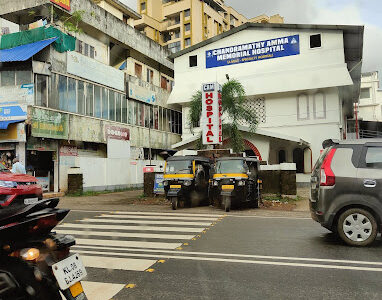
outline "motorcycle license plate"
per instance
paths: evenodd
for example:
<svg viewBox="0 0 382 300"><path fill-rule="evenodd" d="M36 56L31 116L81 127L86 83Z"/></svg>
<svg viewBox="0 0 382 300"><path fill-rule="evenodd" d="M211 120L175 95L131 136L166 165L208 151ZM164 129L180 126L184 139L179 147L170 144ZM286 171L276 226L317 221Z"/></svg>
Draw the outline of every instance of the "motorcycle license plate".
<svg viewBox="0 0 382 300"><path fill-rule="evenodd" d="M74 285L69 288L70 290L71 295L75 298L76 297L79 295L84 292L81 282L78 282L74 284Z"/></svg>
<svg viewBox="0 0 382 300"><path fill-rule="evenodd" d="M24 199L24 204L27 205L36 204L39 200L37 197L35 198L28 198Z"/></svg>
<svg viewBox="0 0 382 300"><path fill-rule="evenodd" d="M74 285L78 282L82 280L87 274L86 270L78 254L75 254L71 256L53 265L52 264L52 269L61 290L65 290Z"/></svg>
<svg viewBox="0 0 382 300"><path fill-rule="evenodd" d="M170 188L175 189L180 189L181 187L181 185L170 185Z"/></svg>

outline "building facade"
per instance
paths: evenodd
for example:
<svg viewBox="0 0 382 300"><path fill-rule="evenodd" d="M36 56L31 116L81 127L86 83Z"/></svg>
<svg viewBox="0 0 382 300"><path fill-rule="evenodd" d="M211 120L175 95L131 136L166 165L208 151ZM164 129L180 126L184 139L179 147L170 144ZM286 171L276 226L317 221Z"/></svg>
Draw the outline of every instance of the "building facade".
<svg viewBox="0 0 382 300"><path fill-rule="evenodd" d="M375 72L363 73L361 80L361 89L360 98L358 106L359 114L358 116L360 120L369 121L382 122L382 90L379 89L380 79L379 74L376 70Z"/></svg>
<svg viewBox="0 0 382 300"><path fill-rule="evenodd" d="M28 171L44 183L47 191L66 191L68 187L68 174L83 174L84 190L115 189L143 184L143 170L146 165L163 165L164 152L170 149L171 145L181 140L182 118L180 106L166 104L173 85L173 64L168 58L169 52L140 33L121 19L90 0L70 0L65 7L58 0L32 1L7 1L0 9L0 13L5 19L19 24L21 28L29 28L28 24L38 21L31 11L35 12L47 25L1 37L0 74L0 152L11 157L18 155ZM79 10L84 10L80 30L70 31L59 21ZM43 13L50 12L52 4L58 17L53 20Z"/></svg>
<svg viewBox="0 0 382 300"><path fill-rule="evenodd" d="M135 27L153 40L168 48L174 53L227 31L248 22L265 23L283 23L284 19L280 15L268 16L264 15L258 16L249 20L244 16L231 7L225 5L223 0L183 0L179 1L171 0L137 0L137 10L143 17L139 20L135 21Z"/></svg>
<svg viewBox="0 0 382 300"><path fill-rule="evenodd" d="M176 83L168 102L183 105L183 129L182 142L174 145L175 149L193 149L199 134L197 128L191 132L188 117L188 105L193 94L201 88L203 83L218 82L223 85L228 79L235 79L242 83L247 95L247 108L257 117L258 127L255 134L250 133L245 123L241 129L243 133L248 154L255 155L268 164L296 163L297 173L310 173L322 149L322 142L328 138L343 139L346 135L347 119L353 117L353 104L358 101L360 87L363 31L363 26L329 26L290 24L259 24L247 23L216 38L208 40L173 55ZM225 140L225 144L229 145L229 141Z"/></svg>

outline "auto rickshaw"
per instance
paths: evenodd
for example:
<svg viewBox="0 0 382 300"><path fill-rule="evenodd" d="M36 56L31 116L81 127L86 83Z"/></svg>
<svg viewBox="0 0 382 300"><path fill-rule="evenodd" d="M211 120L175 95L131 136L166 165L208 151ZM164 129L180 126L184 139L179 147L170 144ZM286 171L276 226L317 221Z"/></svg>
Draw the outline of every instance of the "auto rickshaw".
<svg viewBox="0 0 382 300"><path fill-rule="evenodd" d="M181 156L177 157L175 156L167 159L165 166L164 177L164 183L163 181L166 197L171 203L173 210L176 210L181 202L186 206L190 206L194 204L209 203L208 193L209 181L211 173L212 164L209 158L195 156Z"/></svg>
<svg viewBox="0 0 382 300"><path fill-rule="evenodd" d="M214 202L220 204L228 213L233 206L237 207L244 203L249 203L252 207L257 208L259 207L260 195L260 181L258 177L259 161L257 158L240 157L224 157L216 160L214 173L212 182L211 183L211 187L212 197L214 198Z"/></svg>

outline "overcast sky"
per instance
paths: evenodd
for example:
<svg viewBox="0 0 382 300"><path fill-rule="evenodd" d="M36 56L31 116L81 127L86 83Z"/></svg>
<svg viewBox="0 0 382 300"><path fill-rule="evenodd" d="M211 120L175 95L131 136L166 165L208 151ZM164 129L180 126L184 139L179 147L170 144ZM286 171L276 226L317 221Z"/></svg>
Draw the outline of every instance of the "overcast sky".
<svg viewBox="0 0 382 300"><path fill-rule="evenodd" d="M285 23L324 24L363 25L365 25L365 33L363 63L363 71L370 71L379 70L382 78L382 56L381 52L382 46L382 0L270 0L266 1L262 0L225 0L226 4L231 6L248 18L251 18L263 14L271 15L278 14L282 15L285 19ZM120 0L135 10L137 0Z"/></svg>

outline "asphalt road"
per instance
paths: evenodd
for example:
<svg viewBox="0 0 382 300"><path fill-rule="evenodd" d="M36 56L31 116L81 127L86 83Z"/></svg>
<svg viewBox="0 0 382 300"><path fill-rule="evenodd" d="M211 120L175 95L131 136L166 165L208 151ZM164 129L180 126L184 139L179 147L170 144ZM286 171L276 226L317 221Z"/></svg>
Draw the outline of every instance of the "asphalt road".
<svg viewBox="0 0 382 300"><path fill-rule="evenodd" d="M366 248L351 248L338 241L333 234L308 218L260 216L240 214L223 216L196 214L191 216L192 210L180 210L173 214L135 212L130 215L119 215L114 212L107 213L93 212L71 212L60 230L87 231L76 236L80 242L73 250L83 256L92 267L87 267L88 273L87 282L84 286L92 293L91 299L277 299L382 299L382 242L380 238L373 246ZM101 292L95 298L97 286L99 290L110 291L103 296ZM79 224L77 229L69 227L74 224ZM80 228L81 224L93 228ZM211 213L223 213L220 211L211 211ZM122 233L128 236L114 236ZM96 230L101 232L94 236Z"/></svg>

